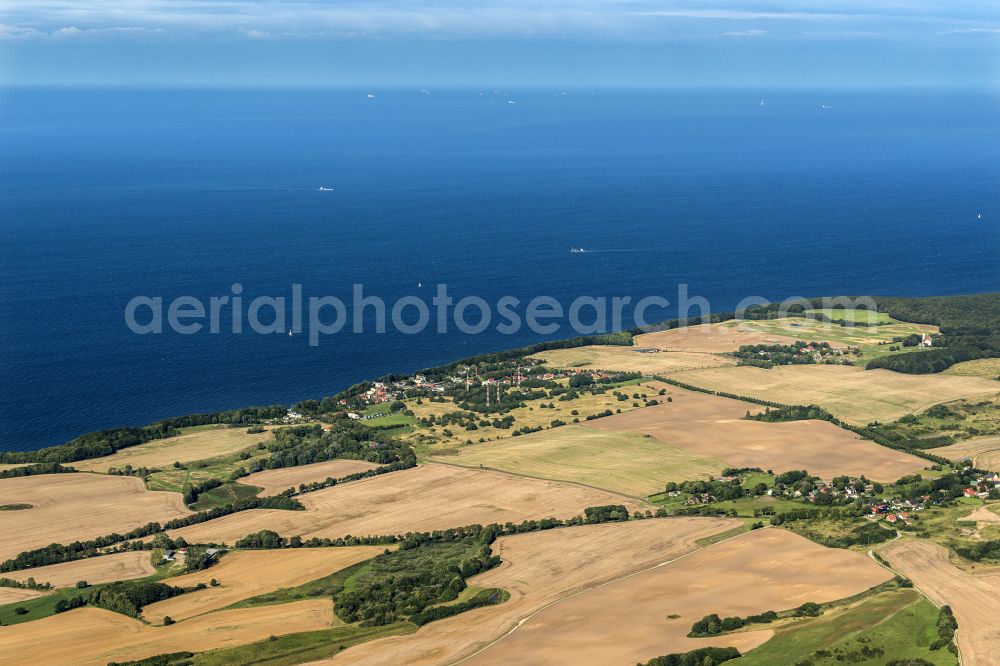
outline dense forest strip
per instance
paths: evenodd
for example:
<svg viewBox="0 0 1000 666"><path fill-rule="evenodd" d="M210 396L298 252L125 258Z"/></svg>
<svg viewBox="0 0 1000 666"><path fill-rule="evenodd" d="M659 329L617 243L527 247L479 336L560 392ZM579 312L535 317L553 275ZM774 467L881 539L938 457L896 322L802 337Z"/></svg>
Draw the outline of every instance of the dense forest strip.
<svg viewBox="0 0 1000 666"><path fill-rule="evenodd" d="M957 296L909 298L876 297L877 307L895 319L913 323L938 325L940 333L931 349L886 356L869 362L867 369L882 368L912 374L924 374L940 372L959 362L984 358L1000 358L1000 293Z"/></svg>

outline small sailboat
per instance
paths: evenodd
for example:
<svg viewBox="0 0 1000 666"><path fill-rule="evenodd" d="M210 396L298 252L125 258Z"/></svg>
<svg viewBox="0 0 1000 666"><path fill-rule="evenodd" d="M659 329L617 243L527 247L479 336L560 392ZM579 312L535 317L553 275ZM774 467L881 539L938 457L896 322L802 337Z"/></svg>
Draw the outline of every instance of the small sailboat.
<svg viewBox="0 0 1000 666"><path fill-rule="evenodd" d="M982 219L982 216L980 212L978 215L977 213L977 219L980 220Z"/></svg>
<svg viewBox="0 0 1000 666"><path fill-rule="evenodd" d="M289 337L293 336L293 332L290 328L288 331L288 335Z"/></svg>
<svg viewBox="0 0 1000 666"><path fill-rule="evenodd" d="M317 191L326 192L333 191L333 188L329 188L324 186L320 186Z"/></svg>
<svg viewBox="0 0 1000 666"><path fill-rule="evenodd" d="M420 288L422 287L422 282L418 281L417 287Z"/></svg>
<svg viewBox="0 0 1000 666"><path fill-rule="evenodd" d="M587 251L584 248L580 247L572 247L570 251L572 252L570 253L583 253Z"/></svg>

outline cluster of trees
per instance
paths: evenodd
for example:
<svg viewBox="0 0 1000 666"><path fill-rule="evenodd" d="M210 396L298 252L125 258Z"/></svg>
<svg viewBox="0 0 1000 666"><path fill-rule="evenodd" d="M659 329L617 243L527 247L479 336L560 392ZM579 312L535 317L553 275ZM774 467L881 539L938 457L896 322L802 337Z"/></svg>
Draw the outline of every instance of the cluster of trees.
<svg viewBox="0 0 1000 666"><path fill-rule="evenodd" d="M185 572L193 572L203 570L213 566L218 560L217 554L209 554L206 547L201 546L193 547L187 547L187 553L185 557Z"/></svg>
<svg viewBox="0 0 1000 666"><path fill-rule="evenodd" d="M194 653L183 651L185 652L167 653L142 659L122 662L109 662L107 666L191 666L195 663L192 660Z"/></svg>
<svg viewBox="0 0 1000 666"><path fill-rule="evenodd" d="M133 617L139 617L142 608L146 605L173 597L186 592L184 588L170 586L160 582L140 581L118 581L96 589L89 597L88 603L92 605Z"/></svg>
<svg viewBox="0 0 1000 666"><path fill-rule="evenodd" d="M219 487L223 485L223 481L216 478L212 478L196 483L185 483L182 490L183 500L185 504L190 506L198 501L200 495L205 492Z"/></svg>
<svg viewBox="0 0 1000 666"><path fill-rule="evenodd" d="M665 486L665 492L682 492L694 495L708 495L720 501L741 499L749 492L743 488L739 479L731 481L721 480L700 480L684 481L679 484L675 482L668 482ZM766 484L764 484L764 492L766 492Z"/></svg>
<svg viewBox="0 0 1000 666"><path fill-rule="evenodd" d="M789 405L776 408L767 407L764 412L756 414L747 413L743 419L766 422L783 422L803 420L819 420L832 421L836 418L823 408L817 405Z"/></svg>
<svg viewBox="0 0 1000 666"><path fill-rule="evenodd" d="M494 588L477 591L471 598L458 603L441 606L432 606L409 616L409 621L419 626L441 619L459 614L480 607L502 603L510 596L502 589Z"/></svg>
<svg viewBox="0 0 1000 666"><path fill-rule="evenodd" d="M809 534L811 539L831 548L848 548L855 545L871 545L891 540L897 536L897 530L872 522L866 522L851 529L845 533L833 534ZM803 520L813 520L824 519L847 520L858 517L859 511L842 512L835 509L798 509L782 513L772 517L770 521L772 525L776 525Z"/></svg>
<svg viewBox="0 0 1000 666"><path fill-rule="evenodd" d="M981 562L1000 562L1000 539L995 540L988 540L973 542L956 547L956 551L960 556L970 560Z"/></svg>
<svg viewBox="0 0 1000 666"><path fill-rule="evenodd" d="M948 648L953 652L958 652L953 642L954 636L958 626L957 621L949 605L945 605L940 608L936 626L938 637L930 646L930 650L938 650L944 647Z"/></svg>
<svg viewBox="0 0 1000 666"><path fill-rule="evenodd" d="M107 666L190 666L194 663L192 660L194 653L185 651L180 652L168 653L153 656L138 660L122 662L109 662Z"/></svg>
<svg viewBox="0 0 1000 666"><path fill-rule="evenodd" d="M717 666L727 661L739 658L741 654L737 648L731 647L722 648L714 647L706 647L697 649L684 653L676 653L654 658L643 664L637 664L637 666Z"/></svg>
<svg viewBox="0 0 1000 666"><path fill-rule="evenodd" d="M4 577L0 577L0 587L37 590L48 590L52 588L51 584L46 582L40 583L36 581L32 576L23 581L19 581L14 579Z"/></svg>
<svg viewBox="0 0 1000 666"><path fill-rule="evenodd" d="M131 464L127 464L119 468L113 467L109 467L107 471L108 475L133 476L140 478L144 481L152 474L161 471L160 469L144 467L133 468Z"/></svg>
<svg viewBox="0 0 1000 666"><path fill-rule="evenodd" d="M115 428L84 434L64 444L25 452L0 452L0 463L6 464L72 462L110 455L121 449L158 439L175 436L180 428L197 425L216 424L244 425L284 416L287 410L284 406L277 405L266 407L251 407L235 410L170 418L146 426Z"/></svg>
<svg viewBox="0 0 1000 666"><path fill-rule="evenodd" d="M493 526L487 526L474 536L464 536L450 541L438 540L420 535L411 535L401 541L398 549L373 558L360 575L351 589L343 589L334 596L334 608L337 615L347 623L359 622L364 626L379 626L410 618L429 621L422 613L430 606L455 599L466 587L465 579L500 564L500 557L491 553L491 545L497 534Z"/></svg>
<svg viewBox="0 0 1000 666"><path fill-rule="evenodd" d="M613 505L604 505L591 507L587 507L584 512L585 522L591 524L609 522L621 522L629 520L629 512L624 505L617 504Z"/></svg>
<svg viewBox="0 0 1000 666"><path fill-rule="evenodd" d="M714 635L739 629L749 624L769 624L778 618L778 614L772 610L759 614L745 617L735 616L722 618L717 614L711 614L694 623L688 637L701 637Z"/></svg>
<svg viewBox="0 0 1000 666"><path fill-rule="evenodd" d="M16 478L37 475L47 474L74 473L78 471L74 468L61 465L57 463L37 463L4 470L0 470L0 479Z"/></svg>
<svg viewBox="0 0 1000 666"><path fill-rule="evenodd" d="M771 344L743 345L732 355L738 359L738 366L749 366L767 369L780 365L809 364L815 364L816 362L812 353L802 353L807 346L813 346L816 351L827 352L832 349L828 343L795 341L792 345Z"/></svg>
<svg viewBox="0 0 1000 666"><path fill-rule="evenodd" d="M897 481L893 489L894 493L902 498L915 500L927 495L943 500L952 500L963 496L965 488L969 487L979 474L972 469L968 468L956 471L952 471L935 478L924 479L919 475L914 475L903 477Z"/></svg>
<svg viewBox="0 0 1000 666"><path fill-rule="evenodd" d="M281 428L274 431L274 442L268 444L267 448L271 454L269 458L255 462L248 472L291 467L337 459L362 460L382 465L407 461L416 462L415 455L408 445L382 435L379 431L350 420L338 420L327 433L319 424L313 424Z"/></svg>

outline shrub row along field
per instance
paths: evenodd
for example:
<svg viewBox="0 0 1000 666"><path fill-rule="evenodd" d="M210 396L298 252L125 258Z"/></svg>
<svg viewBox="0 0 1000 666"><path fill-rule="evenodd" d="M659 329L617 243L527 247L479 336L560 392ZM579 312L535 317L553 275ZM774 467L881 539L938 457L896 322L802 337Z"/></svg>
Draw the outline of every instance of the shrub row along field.
<svg viewBox="0 0 1000 666"><path fill-rule="evenodd" d="M616 494L563 483L525 478L492 471L473 470L435 464L428 465L333 487L300 496L306 511L250 510L174 531L171 536L182 536L190 543L232 542L243 536L266 528L287 536L336 538L348 535L393 534L440 529L463 525L514 522L542 517L566 518L580 514L585 507L610 504L624 504L631 510L638 506L634 501Z"/></svg>
<svg viewBox="0 0 1000 666"><path fill-rule="evenodd" d="M348 475L375 469L377 465L366 461L354 460L332 460L330 461L263 471L252 474L239 480L239 483L260 488L259 495L266 496L280 493L289 488L298 488L300 484L306 484L323 481L329 478L337 479Z"/></svg>
<svg viewBox="0 0 1000 666"><path fill-rule="evenodd" d="M589 427L610 432L635 432L648 434L666 443L695 455L707 456L723 461L734 468L757 467L779 471L805 469L827 480L837 475L865 476L881 480L892 480L921 469L927 464L922 459L859 439L853 434L826 421L811 420L776 423L743 420L745 414L763 411L758 405L664 385L671 400L658 405L593 421Z"/></svg>
<svg viewBox="0 0 1000 666"><path fill-rule="evenodd" d="M992 664L1000 651L1000 631L996 620L1000 615L1000 572L994 569L972 574L961 571L949 561L948 551L937 544L914 540L901 540L889 544L878 551L893 567L909 578L936 603L950 606L958 622L957 643L965 664Z"/></svg>
<svg viewBox="0 0 1000 666"><path fill-rule="evenodd" d="M0 561L12 557L21 552L55 543L67 543L113 532L124 532L152 521L164 521L185 516L191 513L184 505L180 494L148 491L139 478L78 473L34 476L0 480L0 504L27 503L33 505L29 510L0 512Z"/></svg>
<svg viewBox="0 0 1000 666"><path fill-rule="evenodd" d="M892 421L908 413L916 412L939 403L970 396L998 393L998 382L976 377L944 375L919 376L902 374L885 370L864 370L858 367L819 365L815 366L783 366L767 369L734 366L676 373L670 378L702 388L786 404L818 404L842 420L857 425L865 425L874 421Z"/></svg>
<svg viewBox="0 0 1000 666"><path fill-rule="evenodd" d="M473 467L486 467L535 477L580 483L627 495L644 497L662 491L665 480L704 479L720 473L726 466L723 462L674 447L651 437L629 432L609 432L588 427L575 425L552 429L516 438L464 447L451 456L439 458L444 462Z"/></svg>
<svg viewBox="0 0 1000 666"><path fill-rule="evenodd" d="M4 577L22 581L33 578L37 581L50 583L54 588L70 587L81 581L85 581L91 585L119 580L127 580L147 576L156 572L151 560L151 553L147 551L117 553L59 564L31 568L23 571L4 573Z"/></svg>

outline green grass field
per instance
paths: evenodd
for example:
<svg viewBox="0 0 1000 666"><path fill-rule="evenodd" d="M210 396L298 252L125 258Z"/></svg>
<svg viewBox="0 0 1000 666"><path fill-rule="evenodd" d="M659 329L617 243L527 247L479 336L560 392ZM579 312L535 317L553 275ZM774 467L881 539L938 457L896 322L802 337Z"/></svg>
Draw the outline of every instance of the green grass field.
<svg viewBox="0 0 1000 666"><path fill-rule="evenodd" d="M225 484L217 488L201 493L196 502L189 506L193 511L201 511L223 506L245 499L256 497L262 489L256 486L234 482Z"/></svg>
<svg viewBox="0 0 1000 666"><path fill-rule="evenodd" d="M772 666L776 664L809 664L813 666L830 666L846 663L880 666L893 659L922 659L939 666L952 666L958 663L956 657L945 649L932 651L928 648L936 637L937 609L913 589L902 588L883 592L846 608L828 610L819 617L793 621L776 628L776 633L769 641L738 659L727 662L733 666Z"/></svg>
<svg viewBox="0 0 1000 666"><path fill-rule="evenodd" d="M164 490L176 492L181 492L186 483L195 483L212 479L227 481L234 470L241 466L246 467L255 460L267 457L269 453L264 449L252 447L245 450L249 453L242 452L184 463L182 468L169 467L148 477L146 485L151 490Z"/></svg>
<svg viewBox="0 0 1000 666"><path fill-rule="evenodd" d="M461 447L452 455L437 457L439 461L470 467L484 467L541 478L576 482L636 497L644 497L662 490L666 482L708 478L721 472L728 465L710 458L697 456L652 438L633 433L618 433L571 425L551 429L528 435Z"/></svg>
<svg viewBox="0 0 1000 666"><path fill-rule="evenodd" d="M410 426L416 423L416 419L401 412L390 414L369 419L362 421L362 424L369 426L390 426L395 427Z"/></svg>

